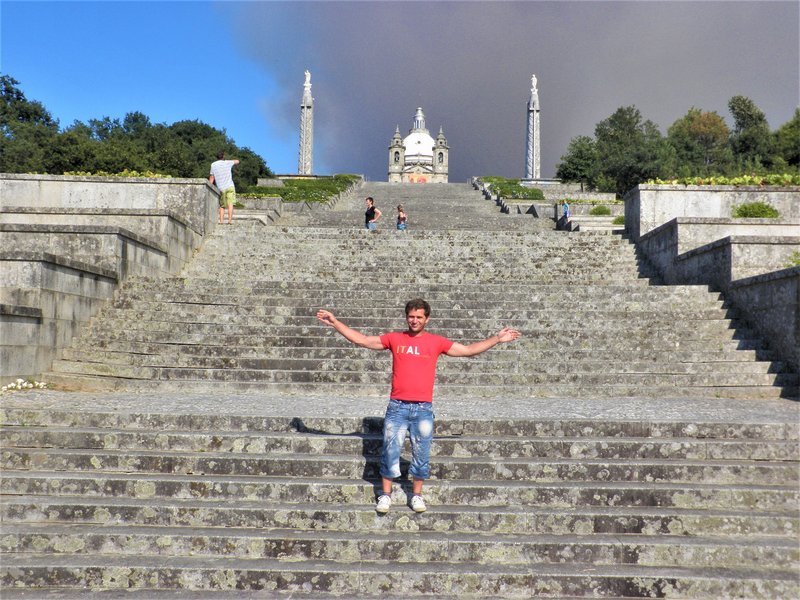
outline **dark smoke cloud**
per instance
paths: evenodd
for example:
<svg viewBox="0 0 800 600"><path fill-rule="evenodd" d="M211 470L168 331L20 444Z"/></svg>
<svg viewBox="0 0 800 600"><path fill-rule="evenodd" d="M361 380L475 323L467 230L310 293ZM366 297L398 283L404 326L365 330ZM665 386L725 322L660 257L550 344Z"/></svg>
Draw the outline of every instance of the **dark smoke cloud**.
<svg viewBox="0 0 800 600"><path fill-rule="evenodd" d="M220 5L243 52L272 75L284 93L266 100L265 113L276 130L287 133L297 130L304 69L311 70L315 104L315 169L319 172L360 172L375 180L386 180L388 144L397 124L405 136L417 106L423 107L432 136L442 126L451 148L451 181L464 181L471 175L492 174L518 178L524 174L525 114L532 72L537 75L541 107L542 176L552 176L572 137L593 134L594 126L622 106L635 105L645 117L657 123L663 132L692 107L716 111L731 124L726 104L733 95L748 95L766 114L773 129L790 119L799 102L799 3L795 2L266 2Z"/></svg>

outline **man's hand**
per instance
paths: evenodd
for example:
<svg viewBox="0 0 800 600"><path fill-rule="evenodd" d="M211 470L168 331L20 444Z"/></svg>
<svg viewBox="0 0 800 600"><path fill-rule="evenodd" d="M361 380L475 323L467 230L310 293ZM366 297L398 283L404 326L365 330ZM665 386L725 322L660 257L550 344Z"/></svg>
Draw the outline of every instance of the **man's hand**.
<svg viewBox="0 0 800 600"><path fill-rule="evenodd" d="M329 326L333 326L336 321L335 315L329 311L321 309L317 312L316 316L319 321Z"/></svg>
<svg viewBox="0 0 800 600"><path fill-rule="evenodd" d="M517 339L522 334L517 330L506 327L496 334L500 343L504 343L512 341Z"/></svg>

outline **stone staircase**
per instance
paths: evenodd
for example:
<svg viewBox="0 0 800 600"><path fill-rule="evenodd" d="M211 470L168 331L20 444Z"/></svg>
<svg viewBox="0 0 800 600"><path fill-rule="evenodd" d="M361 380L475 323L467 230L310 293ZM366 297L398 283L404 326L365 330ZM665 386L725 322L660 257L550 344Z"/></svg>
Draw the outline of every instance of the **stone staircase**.
<svg viewBox="0 0 800 600"><path fill-rule="evenodd" d="M418 516L406 506L409 481L395 488L393 508L385 518L374 513L381 419L348 417L270 417L236 414L168 413L170 403L162 397L160 412L8 408L3 412L2 445L2 597L227 598L542 597L794 598L799 590L797 424L573 419L438 419L432 459L432 479L425 488L430 510Z"/></svg>
<svg viewBox="0 0 800 600"><path fill-rule="evenodd" d="M469 360L441 360L437 395L490 397L500 393L516 397L685 396L772 398L793 393L797 382L717 295L700 286L659 286L652 283L648 266L637 259L634 247L618 236L556 232L536 218L508 218L466 184L420 186L372 183L361 188L361 196L372 195L383 214L378 232L364 231L362 198L339 203L335 209L292 215L283 226L221 226L182 276L158 280L131 278L110 305L54 364L47 381L79 389L256 389L287 393L332 393L346 385L349 394L385 396L390 357L354 349L314 319L317 308L330 308L348 324L372 334L403 326L402 306L408 298L423 296L433 305L432 330L464 342L481 339L508 324L524 332L517 343ZM393 207L401 202L409 213L409 231L395 231Z"/></svg>
<svg viewBox="0 0 800 600"><path fill-rule="evenodd" d="M219 228L182 276L161 280L132 277L45 377L63 386L116 392L41 392L4 397L0 418L0 597L5 598L401 598L792 598L800 596L798 405L777 397L794 391L797 382L723 303L703 286L658 286L632 246L616 235L551 231L539 219L506 216L466 185L409 186L367 183L356 196L328 210L284 215L275 227L245 221ZM418 516L405 505L410 485L405 474L395 489L393 510L383 518L374 513L382 409L389 389L389 356L352 347L313 316L323 306L366 334L403 327L402 304L422 295L434 306L430 329L468 343L508 325L521 329L523 338L471 359L440 359L435 398L437 417L426 512ZM362 200L373 195L385 216L377 233L364 231ZM399 202L409 212L410 230L397 233L390 218Z"/></svg>

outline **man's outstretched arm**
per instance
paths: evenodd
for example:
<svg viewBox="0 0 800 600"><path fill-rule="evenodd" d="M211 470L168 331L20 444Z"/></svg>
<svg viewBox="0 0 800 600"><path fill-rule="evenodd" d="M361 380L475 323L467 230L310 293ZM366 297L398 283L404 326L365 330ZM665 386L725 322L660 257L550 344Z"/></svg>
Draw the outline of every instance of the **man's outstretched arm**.
<svg viewBox="0 0 800 600"><path fill-rule="evenodd" d="M519 331L506 327L496 334L484 340L467 345L465 345L455 342L446 353L449 357L467 357L477 355L490 349L500 343L506 343L515 340L521 335Z"/></svg>
<svg viewBox="0 0 800 600"><path fill-rule="evenodd" d="M383 350L384 348L379 336L367 336L351 328L340 321L330 311L324 310L319 310L316 315L319 321L334 328L335 330L349 341L359 346L374 350Z"/></svg>

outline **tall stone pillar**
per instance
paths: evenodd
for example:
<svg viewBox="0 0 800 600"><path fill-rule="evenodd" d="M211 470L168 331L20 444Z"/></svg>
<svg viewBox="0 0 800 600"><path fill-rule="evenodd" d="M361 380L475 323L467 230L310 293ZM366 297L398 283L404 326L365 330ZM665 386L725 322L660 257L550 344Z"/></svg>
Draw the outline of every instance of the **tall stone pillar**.
<svg viewBox="0 0 800 600"><path fill-rule="evenodd" d="M298 164L298 174L305 175L311 175L313 172L313 98L311 94L310 72L306 69L304 87L301 105L300 132L300 142Z"/></svg>
<svg viewBox="0 0 800 600"><path fill-rule="evenodd" d="M527 108L526 162L525 175L526 179L541 179L540 161L540 110L536 75L531 75L531 92Z"/></svg>

